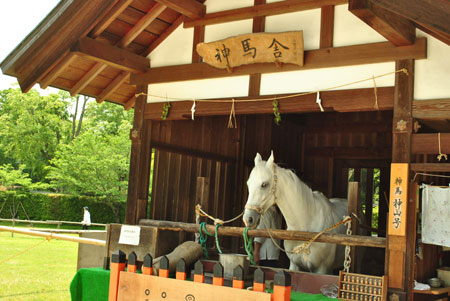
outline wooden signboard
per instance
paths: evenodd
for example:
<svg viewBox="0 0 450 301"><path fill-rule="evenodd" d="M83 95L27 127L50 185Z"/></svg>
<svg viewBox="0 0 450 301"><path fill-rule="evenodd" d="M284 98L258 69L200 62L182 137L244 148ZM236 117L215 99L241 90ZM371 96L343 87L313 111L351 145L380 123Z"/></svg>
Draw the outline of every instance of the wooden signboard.
<svg viewBox="0 0 450 301"><path fill-rule="evenodd" d="M195 301L227 300L254 301L252 300L266 301L270 301L272 295L267 293L214 285L194 282L141 274L124 272L120 272L120 279L118 291L118 300L180 300Z"/></svg>
<svg viewBox="0 0 450 301"><path fill-rule="evenodd" d="M389 215L388 228L388 234L391 235L406 236L406 218L407 214L406 210L407 206L407 202L409 174L409 164L405 163L392 163L391 166L390 193Z"/></svg>
<svg viewBox="0 0 450 301"><path fill-rule="evenodd" d="M273 33L257 33L245 34L209 43L199 43L196 50L206 63L217 68L225 69L247 64L272 62L277 63L289 63L303 66L303 31L293 31L295 32Z"/></svg>

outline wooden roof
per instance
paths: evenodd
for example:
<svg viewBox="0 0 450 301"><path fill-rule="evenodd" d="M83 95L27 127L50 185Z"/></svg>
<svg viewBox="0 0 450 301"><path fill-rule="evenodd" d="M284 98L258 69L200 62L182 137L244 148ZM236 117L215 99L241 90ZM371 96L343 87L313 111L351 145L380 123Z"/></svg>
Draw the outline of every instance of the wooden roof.
<svg viewBox="0 0 450 301"><path fill-rule="evenodd" d="M262 1L256 1L254 6L207 14L204 0L62 0L55 8L17 47L0 65L4 74L17 77L21 88L25 92L38 82L43 89L50 86L70 91L71 95L82 94L96 98L99 103L105 100L124 105L127 110L134 105L136 87L130 84L130 74L141 74L150 70L149 54L182 23L187 27L199 27L203 25L222 23L261 16L266 16L348 3L348 0L288 0L266 4ZM412 32L417 27L431 34L442 41L450 45L449 5L445 1L399 0L394 3L389 0L350 0L348 9L379 32L395 45L412 45L416 36Z"/></svg>

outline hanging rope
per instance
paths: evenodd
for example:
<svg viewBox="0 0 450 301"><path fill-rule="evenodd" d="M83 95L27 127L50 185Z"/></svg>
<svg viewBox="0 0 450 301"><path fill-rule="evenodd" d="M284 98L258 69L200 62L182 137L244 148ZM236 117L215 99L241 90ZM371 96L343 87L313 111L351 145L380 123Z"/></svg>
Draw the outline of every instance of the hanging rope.
<svg viewBox="0 0 450 301"><path fill-rule="evenodd" d="M233 97L232 102L232 104L229 119L228 124L228 128L237 128L237 123L235 113L235 100ZM234 125L233 123L234 120Z"/></svg>
<svg viewBox="0 0 450 301"><path fill-rule="evenodd" d="M441 142L440 135L440 131L438 134L438 140L439 156L438 154L437 158L440 162L442 158L446 158L444 159L447 160L447 155L442 153L441 150L441 145L440 140Z"/></svg>
<svg viewBox="0 0 450 301"><path fill-rule="evenodd" d="M210 219L214 222L214 225L219 224L223 225L224 224L230 223L236 220L241 217L244 213L244 211L243 211L237 216L229 220L224 221L218 218L215 218L207 213L201 209L201 205L199 204L197 204L195 208L197 214L198 214L201 216L206 217Z"/></svg>
<svg viewBox="0 0 450 301"><path fill-rule="evenodd" d="M218 223L217 225L216 223L215 230L215 241L217 249L220 255L221 253L222 255L222 251L220 247L218 233L218 228L222 225Z"/></svg>
<svg viewBox="0 0 450 301"><path fill-rule="evenodd" d="M374 108L377 110L379 110L378 101L377 93L377 89L376 84L375 77L372 77L374 86L374 91L375 101Z"/></svg>
<svg viewBox="0 0 450 301"><path fill-rule="evenodd" d="M349 245L346 245L345 250L344 269L344 271L348 273L351 265L351 258L350 253L351 249ZM346 234L349 236L352 235L351 224L351 219L350 217L346 217L350 220L347 223L347 230Z"/></svg>
<svg viewBox="0 0 450 301"><path fill-rule="evenodd" d="M253 242L254 237L249 238L248 235L248 227L245 227L243 232L244 246L247 254L248 254L250 262L253 265L255 265L254 255Z"/></svg>
<svg viewBox="0 0 450 301"><path fill-rule="evenodd" d="M50 237L46 237L46 238L34 245L18 253L14 254L14 255L7 258L1 261L0 260L0 265L4 264L4 263L17 257L25 253L38 246L47 241L50 241L51 239Z"/></svg>
<svg viewBox="0 0 450 301"><path fill-rule="evenodd" d="M207 249L206 244L208 236L214 236L214 235L208 232L206 228L206 224L205 222L201 222L199 226L199 232L200 236L199 239L201 247L202 247L205 258L209 258Z"/></svg>

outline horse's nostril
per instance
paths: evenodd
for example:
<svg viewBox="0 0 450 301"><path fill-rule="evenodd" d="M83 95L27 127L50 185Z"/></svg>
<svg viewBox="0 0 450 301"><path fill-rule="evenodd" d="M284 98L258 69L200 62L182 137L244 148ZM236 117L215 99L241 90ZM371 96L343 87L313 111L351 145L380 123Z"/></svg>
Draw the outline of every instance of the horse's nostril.
<svg viewBox="0 0 450 301"><path fill-rule="evenodd" d="M251 217L248 218L248 223L251 224L253 223L253 218Z"/></svg>

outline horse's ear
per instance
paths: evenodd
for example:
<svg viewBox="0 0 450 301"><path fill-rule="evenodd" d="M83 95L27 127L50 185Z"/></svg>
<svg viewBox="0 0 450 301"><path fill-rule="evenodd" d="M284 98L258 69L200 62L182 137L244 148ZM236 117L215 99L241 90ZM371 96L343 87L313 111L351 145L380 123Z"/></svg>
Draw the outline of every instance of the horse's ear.
<svg viewBox="0 0 450 301"><path fill-rule="evenodd" d="M273 149L271 152L271 156L269 158L266 163L266 167L270 168L274 164L274 160Z"/></svg>
<svg viewBox="0 0 450 301"><path fill-rule="evenodd" d="M255 166L262 161L262 158L260 154L258 153L257 153L254 160Z"/></svg>

